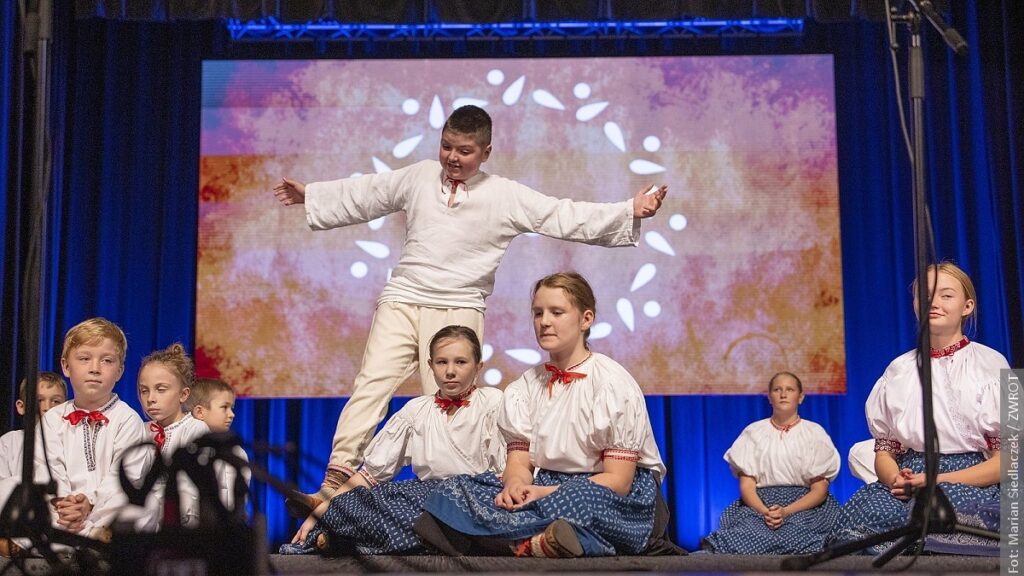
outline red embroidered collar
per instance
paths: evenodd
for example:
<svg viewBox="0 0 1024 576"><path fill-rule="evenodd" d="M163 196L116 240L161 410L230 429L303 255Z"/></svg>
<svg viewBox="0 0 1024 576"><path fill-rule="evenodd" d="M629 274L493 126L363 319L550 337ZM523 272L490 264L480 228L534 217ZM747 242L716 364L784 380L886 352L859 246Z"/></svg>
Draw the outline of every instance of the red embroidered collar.
<svg viewBox="0 0 1024 576"><path fill-rule="evenodd" d="M932 358L940 358L950 356L967 345L969 341L967 337L963 337L960 341L940 349L931 349L930 354Z"/></svg>
<svg viewBox="0 0 1024 576"><path fill-rule="evenodd" d="M434 399L435 403L442 411L447 412L452 408L456 408L470 405L468 398L477 387L473 386L464 394L457 398L449 398L442 396L440 391L437 392Z"/></svg>
<svg viewBox="0 0 1024 576"><path fill-rule="evenodd" d="M798 417L796 420L789 424L783 426L777 425L772 418L768 418L771 424L776 430L778 430L783 433L787 433L802 420Z"/></svg>

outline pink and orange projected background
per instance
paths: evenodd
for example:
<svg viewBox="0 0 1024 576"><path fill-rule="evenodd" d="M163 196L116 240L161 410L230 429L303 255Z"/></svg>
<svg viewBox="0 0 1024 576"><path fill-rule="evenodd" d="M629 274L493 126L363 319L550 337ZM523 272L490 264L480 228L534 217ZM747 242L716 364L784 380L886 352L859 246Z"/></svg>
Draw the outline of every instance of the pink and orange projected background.
<svg viewBox="0 0 1024 576"><path fill-rule="evenodd" d="M657 217L643 221L639 247L608 249L531 236L518 237L503 260L486 313L484 382L501 387L544 358L532 334L529 294L533 281L546 274L571 268L585 275L595 287L599 307L590 346L619 360L650 394L763 394L770 374L787 369L801 376L809 393L844 393L845 366L832 56L794 56L464 60L214 61L204 62L196 339L198 372L223 377L242 394L255 397L347 396L360 363L377 296L397 261L404 238L404 214L396 213L366 224L322 232L309 231L302 207L280 207L270 191L283 175L307 182L396 169L423 159L436 159L442 121L452 109L469 102L484 107L494 120L493 152L483 170L518 180L551 196L603 202L624 200L651 183L668 183L671 192ZM402 386L402 395L419 394L417 379Z"/></svg>

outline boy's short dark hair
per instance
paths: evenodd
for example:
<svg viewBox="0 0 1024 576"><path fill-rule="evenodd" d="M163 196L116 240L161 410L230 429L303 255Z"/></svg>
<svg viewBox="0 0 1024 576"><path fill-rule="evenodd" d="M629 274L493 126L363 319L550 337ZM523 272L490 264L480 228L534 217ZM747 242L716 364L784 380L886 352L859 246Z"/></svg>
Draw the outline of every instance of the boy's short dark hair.
<svg viewBox="0 0 1024 576"><path fill-rule="evenodd" d="M50 371L40 371L38 374L38 382L45 382L53 386L56 386L62 389L66 399L67 395L67 387L66 383L60 375ZM18 397L23 403L27 403L26 393L27 383L27 378L23 378L20 383Z"/></svg>
<svg viewBox="0 0 1024 576"><path fill-rule="evenodd" d="M490 116L480 107L473 105L466 105L455 110L446 121L443 129L459 134L472 135L480 146L485 147L491 143L492 131L492 122Z"/></svg>
<svg viewBox="0 0 1024 576"><path fill-rule="evenodd" d="M191 412L196 406L202 405L205 408L211 408L210 402L212 397L215 393L225 391L235 395L234 389L227 383L222 380L211 378L196 378L194 384L191 389L190 395L186 402L187 411Z"/></svg>

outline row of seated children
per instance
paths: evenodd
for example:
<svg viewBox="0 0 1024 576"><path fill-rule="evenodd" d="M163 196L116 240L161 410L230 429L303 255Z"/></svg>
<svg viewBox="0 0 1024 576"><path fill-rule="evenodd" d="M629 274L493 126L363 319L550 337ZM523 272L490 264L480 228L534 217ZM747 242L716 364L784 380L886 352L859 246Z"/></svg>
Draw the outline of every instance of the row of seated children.
<svg viewBox="0 0 1024 576"><path fill-rule="evenodd" d="M429 364L440 389L436 395L413 399L385 425L366 450L364 464L307 518L283 553L393 553L504 554L561 557L648 553L673 549L664 537L665 518L657 513L664 470L639 386L618 363L589 349L587 336L596 314L596 303L587 280L571 272L546 277L535 284L532 307L536 338L551 360L524 373L501 394L474 386L482 365L478 340L472 329L449 326L431 339ZM828 489L839 470L839 455L823 427L799 417L803 386L796 374L782 372L770 378L768 393L773 415L746 428L724 457L739 480L740 498L723 512L719 528L702 541L707 552L742 554L805 554L904 524L909 512L910 488L923 485L919 386L912 351L895 359L875 386L865 407L876 453L874 467L883 481L866 485L841 507ZM939 480L957 508L998 502L998 434L999 370L1009 365L999 353L963 337L963 326L975 311L976 294L968 276L945 262L930 271L937 285L929 323L933 342L940 346L931 359L941 395L936 401L943 449ZM388 482L403 465L411 464L418 480ZM500 437L504 443L482 441Z"/></svg>
<svg viewBox="0 0 1024 576"><path fill-rule="evenodd" d="M51 372L40 372L38 394L40 421L37 429L34 476L36 483L56 482L56 493L49 503L54 527L90 538L108 542L114 521L125 521L140 530L157 530L162 520L162 478L142 509L129 506L117 472L122 466L129 480L138 486L157 457L167 461L176 449L209 432L227 432L233 418L234 393L227 384L215 379L195 379L193 363L179 343L144 357L138 376L139 401L150 420L148 424L112 391L124 372L127 344L123 331L115 324L103 318L90 318L73 327L65 334L60 364L74 395L69 401L63 379ZM0 497L4 500L21 481L22 431L8 432L0 442L0 461L13 463L3 471L8 476L0 480ZM186 482L181 482L181 525L194 525L198 520L198 493ZM31 542L24 538L0 540L0 553L8 557L25 553ZM234 480L227 466L219 470L221 496L224 501ZM18 404L19 413L24 413L24 382Z"/></svg>
<svg viewBox="0 0 1024 576"><path fill-rule="evenodd" d="M769 383L769 400L773 408L772 417L749 425L724 456L740 483L740 498L723 512L718 530L703 540L703 549L717 553L795 554L819 552L823 547L855 542L907 525L914 493L925 485L921 392L915 349L894 359L874 386L865 404L865 414L873 439L855 444L850 453L851 472L866 483L841 507L829 493L828 484L839 471L839 455L824 428L800 418L797 407L804 397L799 379L790 373L779 374ZM947 261L929 268L928 279L931 302L927 309L930 340L934 414L940 449L938 482L963 522L997 533L999 497L1000 435L1000 372L1010 366L1003 355L964 336L964 330L976 319L977 297L973 282L963 270ZM929 551L981 554L997 553L999 540L962 533L930 536L926 546ZM883 554L894 542L890 541L869 546L867 553Z"/></svg>

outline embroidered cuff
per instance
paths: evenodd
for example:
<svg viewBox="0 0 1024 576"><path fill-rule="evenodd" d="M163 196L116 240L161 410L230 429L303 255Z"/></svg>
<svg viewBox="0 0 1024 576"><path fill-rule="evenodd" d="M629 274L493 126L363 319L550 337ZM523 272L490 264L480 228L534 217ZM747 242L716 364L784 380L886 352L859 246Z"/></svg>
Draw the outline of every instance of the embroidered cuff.
<svg viewBox="0 0 1024 576"><path fill-rule="evenodd" d="M358 472L371 486L376 486L380 483L364 468L361 468Z"/></svg>
<svg viewBox="0 0 1024 576"><path fill-rule="evenodd" d="M636 462L640 461L640 454L636 451L621 449L607 449L602 452L601 459L604 460L618 460Z"/></svg>
<svg viewBox="0 0 1024 576"><path fill-rule="evenodd" d="M996 451L1000 450L1001 444L1001 440L999 436L992 436L986 435L984 436L986 443L988 451Z"/></svg>
<svg viewBox="0 0 1024 576"><path fill-rule="evenodd" d="M874 450L875 452L884 451L896 454L902 454L906 452L906 450L898 440L890 439L876 439Z"/></svg>
<svg viewBox="0 0 1024 576"><path fill-rule="evenodd" d="M530 442L526 441L514 441L507 444L507 452L520 451L529 451L530 447Z"/></svg>

